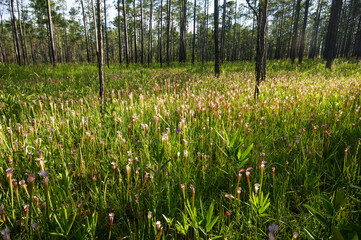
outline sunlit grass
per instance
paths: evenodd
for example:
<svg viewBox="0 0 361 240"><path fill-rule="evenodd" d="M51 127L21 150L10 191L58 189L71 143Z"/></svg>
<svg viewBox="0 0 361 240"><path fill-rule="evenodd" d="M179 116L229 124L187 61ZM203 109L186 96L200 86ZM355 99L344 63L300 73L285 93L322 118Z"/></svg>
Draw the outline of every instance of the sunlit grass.
<svg viewBox="0 0 361 240"><path fill-rule="evenodd" d="M268 67L268 80L260 85L261 95L256 102L253 97L254 85L253 62L225 63L220 79L214 78L212 62L204 66L174 63L169 68L156 65L149 67L111 65L110 69L105 68L105 104L103 114L99 112L97 65L65 64L54 69L49 65L19 67L15 65L0 65L0 182L0 228L13 238L123 239L215 239L219 237L231 239L264 239L276 236L280 239L307 238L312 235L326 239L334 233L336 227L346 236L352 235L361 219L360 160L361 117L360 110L361 77L359 63L338 61L332 72L326 71L321 61L307 61L301 66L282 61L271 62ZM343 230L346 224L351 230Z"/></svg>

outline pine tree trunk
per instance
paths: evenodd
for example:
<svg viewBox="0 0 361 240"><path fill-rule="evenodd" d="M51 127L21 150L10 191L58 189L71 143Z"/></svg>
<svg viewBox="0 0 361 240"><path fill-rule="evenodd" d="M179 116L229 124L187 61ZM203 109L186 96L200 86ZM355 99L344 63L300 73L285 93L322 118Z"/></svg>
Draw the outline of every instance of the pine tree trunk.
<svg viewBox="0 0 361 240"><path fill-rule="evenodd" d="M135 56L134 60L136 64L138 61L137 45L136 24L136 9L135 0L133 0L133 6L134 14L133 18L134 22L133 26L134 36L134 58Z"/></svg>
<svg viewBox="0 0 361 240"><path fill-rule="evenodd" d="M192 52L192 64L194 64L195 58L195 47L196 31L196 0L194 0L194 4L193 19L193 35Z"/></svg>
<svg viewBox="0 0 361 240"><path fill-rule="evenodd" d="M304 50L305 46L305 36L307 24L308 12L309 8L309 4L310 0L306 0L305 7L304 18L302 31L301 36L299 52L299 63L302 63L303 59Z"/></svg>
<svg viewBox="0 0 361 240"><path fill-rule="evenodd" d="M323 1L321 0L319 0L319 1L316 12L315 23L312 33L311 40L310 48L309 53L309 58L313 60L316 55L317 42L319 27L320 18L321 14Z"/></svg>
<svg viewBox="0 0 361 240"><path fill-rule="evenodd" d="M170 24L171 8L171 4L172 0L168 0L167 15L167 44L166 49L167 47L166 52L166 58L168 66L169 66L170 60L169 54L170 48L169 50L170 46Z"/></svg>
<svg viewBox="0 0 361 240"><path fill-rule="evenodd" d="M214 32L215 50L215 76L218 77L219 77L220 73L220 65L219 40L219 35L218 31L219 25L219 13L218 4L218 0L214 0Z"/></svg>
<svg viewBox="0 0 361 240"><path fill-rule="evenodd" d="M237 18L237 0L235 2L235 6L234 23L233 35L232 48L232 53L233 51L232 60L235 61L236 61L237 55L237 50L236 46L238 46L238 44L236 44L236 32L237 28L236 30Z"/></svg>
<svg viewBox="0 0 361 240"><path fill-rule="evenodd" d="M298 26L300 10L300 6L301 0L297 0L296 11L295 19L294 23L293 32L293 36L291 50L291 61L294 62L297 54L297 49L298 31Z"/></svg>
<svg viewBox="0 0 361 240"><path fill-rule="evenodd" d="M105 26L104 33L105 31L106 47L106 60L108 68L109 68L109 43L108 39L107 22L107 13L106 0L104 0L104 16Z"/></svg>
<svg viewBox="0 0 361 240"><path fill-rule="evenodd" d="M89 51L88 40L87 30L86 21L85 12L84 7L83 0L80 0L82 11L83 19L84 31L86 43L87 60L89 63L90 61Z"/></svg>
<svg viewBox="0 0 361 240"><path fill-rule="evenodd" d="M148 66L152 61L152 23L153 7L153 0L149 0L151 1L150 4L150 13L149 28L149 32L148 49Z"/></svg>
<svg viewBox="0 0 361 240"><path fill-rule="evenodd" d="M326 68L331 69L332 63L334 58L336 54L336 51L337 35L339 18L342 7L342 0L332 0L331 12L329 22L328 28L326 36L325 46L324 53L324 58L326 61Z"/></svg>
<svg viewBox="0 0 361 240"><path fill-rule="evenodd" d="M95 40L96 50L96 54L98 58L99 50L98 38L97 25L96 15L95 11L94 0L91 0L92 6L93 21L94 25Z"/></svg>
<svg viewBox="0 0 361 240"><path fill-rule="evenodd" d="M10 7L11 11L10 13L12 18L13 28L14 43L16 56L18 64L21 65L22 65L22 60L19 41L18 34L18 32L15 15L14 8L14 0L10 0Z"/></svg>
<svg viewBox="0 0 361 240"><path fill-rule="evenodd" d="M100 105L101 105L100 109L102 112L103 108L104 90L103 65L103 47L102 28L101 8L101 0L97 0L97 7L98 27L98 47L99 51L98 58L99 80L99 89Z"/></svg>
<svg viewBox="0 0 361 240"><path fill-rule="evenodd" d="M159 56L160 66L162 66L163 59L162 52L162 38L163 22L163 0L161 0L160 11L160 22L159 39Z"/></svg>
<svg viewBox="0 0 361 240"><path fill-rule="evenodd" d="M54 31L53 26L51 13L51 9L50 0L47 0L47 4L48 20L49 30L50 44L51 54L50 58L52 59L51 61L54 67L57 63L56 56L55 48L54 35Z"/></svg>
<svg viewBox="0 0 361 240"><path fill-rule="evenodd" d="M140 4L141 16L141 63L143 66L144 62L144 36L143 19L143 2L144 1L140 0Z"/></svg>
<svg viewBox="0 0 361 240"><path fill-rule="evenodd" d="M27 53L26 40L24 36L23 27L21 21L21 15L19 5L19 0L17 0L17 5L18 17L19 29L20 35L20 39L22 51L23 60L24 64L29 64L29 61Z"/></svg>
<svg viewBox="0 0 361 240"><path fill-rule="evenodd" d="M119 54L119 63L121 66L122 62L122 46L121 37L121 33L120 12L121 11L120 8L120 0L117 0L117 6L118 22L118 38Z"/></svg>
<svg viewBox="0 0 361 240"><path fill-rule="evenodd" d="M123 8L124 27L125 44L125 51L126 61L126 65L128 66L130 61L129 58L129 51L128 34L127 20L126 11L126 7L125 0L122 0Z"/></svg>
<svg viewBox="0 0 361 240"><path fill-rule="evenodd" d="M353 50L353 54L357 59L361 58L361 15L359 18L357 33L354 46Z"/></svg>
<svg viewBox="0 0 361 240"><path fill-rule="evenodd" d="M225 34L225 26L226 10L226 0L224 0L223 3L222 19L222 23L221 38L220 55L220 61L223 62L224 60L224 50Z"/></svg>

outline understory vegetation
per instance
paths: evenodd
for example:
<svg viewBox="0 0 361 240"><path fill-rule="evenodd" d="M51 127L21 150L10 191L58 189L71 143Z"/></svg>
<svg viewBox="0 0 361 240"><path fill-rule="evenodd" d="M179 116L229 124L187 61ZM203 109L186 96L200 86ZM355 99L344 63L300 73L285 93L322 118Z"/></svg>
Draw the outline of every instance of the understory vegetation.
<svg viewBox="0 0 361 240"><path fill-rule="evenodd" d="M14 64L0 64L0 228L3 237L9 236L13 239L263 239L357 239L361 237L361 112L361 74L359 62L336 59L333 71L325 70L321 60L307 60L301 65L283 61L269 61L267 80L259 85L260 93L258 99L254 100L254 62L223 63L223 72L219 78L214 77L212 62L205 65L175 64L168 67L131 65L127 68L115 64L105 69L105 85L104 108L100 111L98 73L96 64L59 64L55 69L50 65L18 66Z"/></svg>

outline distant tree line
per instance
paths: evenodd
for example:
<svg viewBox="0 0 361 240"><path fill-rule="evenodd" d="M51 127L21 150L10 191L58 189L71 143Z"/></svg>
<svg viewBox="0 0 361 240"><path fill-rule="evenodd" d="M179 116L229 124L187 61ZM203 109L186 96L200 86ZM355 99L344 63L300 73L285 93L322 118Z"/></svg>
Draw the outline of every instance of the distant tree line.
<svg viewBox="0 0 361 240"><path fill-rule="evenodd" d="M99 46L104 47L104 60L106 64L113 63L127 64L134 63L146 64L157 62L164 64L172 61L187 62L202 62L213 61L221 63L227 61L258 60L258 70L265 69L266 59L289 59L293 62L297 61L302 62L304 58L324 57L329 68L334 57L361 58L361 0L250 0L246 2L239 0L223 0L222 2L206 0L102 0L101 14L97 14L99 5L92 0L76 0L76 5L66 12L65 0L31 0L25 4L23 0L0 0L0 61L7 63L15 62L21 65L35 63L49 62L54 65L65 62L98 62ZM109 19L109 8L113 4L117 12L115 19ZM266 72L259 71L259 81L264 80ZM101 22L102 28L98 28L96 22ZM99 38L104 43L99 45ZM102 35L97 32L102 29Z"/></svg>

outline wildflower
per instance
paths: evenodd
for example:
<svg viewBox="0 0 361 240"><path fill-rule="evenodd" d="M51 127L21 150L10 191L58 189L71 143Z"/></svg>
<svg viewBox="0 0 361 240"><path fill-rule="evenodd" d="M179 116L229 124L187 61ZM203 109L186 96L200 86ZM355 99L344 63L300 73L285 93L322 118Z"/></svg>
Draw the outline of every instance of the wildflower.
<svg viewBox="0 0 361 240"><path fill-rule="evenodd" d="M3 240L10 240L10 230L7 228L6 228L2 230L1 233L3 236Z"/></svg>
<svg viewBox="0 0 361 240"><path fill-rule="evenodd" d="M113 213L109 213L110 229L111 228L112 228L113 223L115 214Z"/></svg>
<svg viewBox="0 0 361 240"><path fill-rule="evenodd" d="M111 162L111 167L113 171L114 172L117 165L116 162Z"/></svg>
<svg viewBox="0 0 361 240"><path fill-rule="evenodd" d="M226 217L230 216L231 214L228 210L223 217L225 218Z"/></svg>
<svg viewBox="0 0 361 240"><path fill-rule="evenodd" d="M156 227L157 231L161 231L162 230L162 226L160 221L157 221L156 223Z"/></svg>
<svg viewBox="0 0 361 240"><path fill-rule="evenodd" d="M250 172L248 171L246 171L246 175L249 188L249 190L251 190L250 177Z"/></svg>
<svg viewBox="0 0 361 240"><path fill-rule="evenodd" d="M242 188L240 187L238 187L237 192L237 198L239 199L240 194L242 190Z"/></svg>
<svg viewBox="0 0 361 240"><path fill-rule="evenodd" d="M39 200L40 199L36 196L33 197L35 202L35 206L38 206Z"/></svg>
<svg viewBox="0 0 361 240"><path fill-rule="evenodd" d="M237 185L238 185L241 179L242 173L246 171L242 168L242 169L239 170L238 176L238 180Z"/></svg>
<svg viewBox="0 0 361 240"><path fill-rule="evenodd" d="M255 186L255 194L257 195L259 188L260 188L260 184L258 183L256 183Z"/></svg>
<svg viewBox="0 0 361 240"><path fill-rule="evenodd" d="M225 194L225 197L229 199L234 199L235 197L233 195L229 194Z"/></svg>
<svg viewBox="0 0 361 240"><path fill-rule="evenodd" d="M129 164L126 165L127 181L128 180L129 182L130 178L131 168Z"/></svg>
<svg viewBox="0 0 361 240"><path fill-rule="evenodd" d="M150 210L147 215L147 218L150 220L152 217L152 212Z"/></svg>
<svg viewBox="0 0 361 240"><path fill-rule="evenodd" d="M29 210L29 205L25 205L23 208L24 210L25 216L28 216Z"/></svg>
<svg viewBox="0 0 361 240"><path fill-rule="evenodd" d="M184 200L185 198L185 184L181 184L181 188L183 195Z"/></svg>
<svg viewBox="0 0 361 240"><path fill-rule="evenodd" d="M299 234L296 232L293 233L293 238L296 239L298 238Z"/></svg>
<svg viewBox="0 0 361 240"><path fill-rule="evenodd" d="M12 182L11 178L13 174L12 171L13 173L14 168L8 168L6 171L7 176L7 180L10 186L12 186Z"/></svg>
<svg viewBox="0 0 361 240"><path fill-rule="evenodd" d="M275 167L272 167L272 173L273 179L275 176L275 169L276 171Z"/></svg>
<svg viewBox="0 0 361 240"><path fill-rule="evenodd" d="M41 181L43 184L44 188L47 193L49 186L48 181L49 183L49 172L47 171L40 171L37 173L41 176L43 176L43 179Z"/></svg>
<svg viewBox="0 0 361 240"><path fill-rule="evenodd" d="M190 188L192 192L192 196L194 196L195 192L195 187L191 184L190 183Z"/></svg>
<svg viewBox="0 0 361 240"><path fill-rule="evenodd" d="M176 131L178 133L182 132L181 131L181 128L177 128Z"/></svg>
<svg viewBox="0 0 361 240"><path fill-rule="evenodd" d="M43 172L44 168L44 159L40 157L41 158L34 159L39 162L40 171L41 169Z"/></svg>

